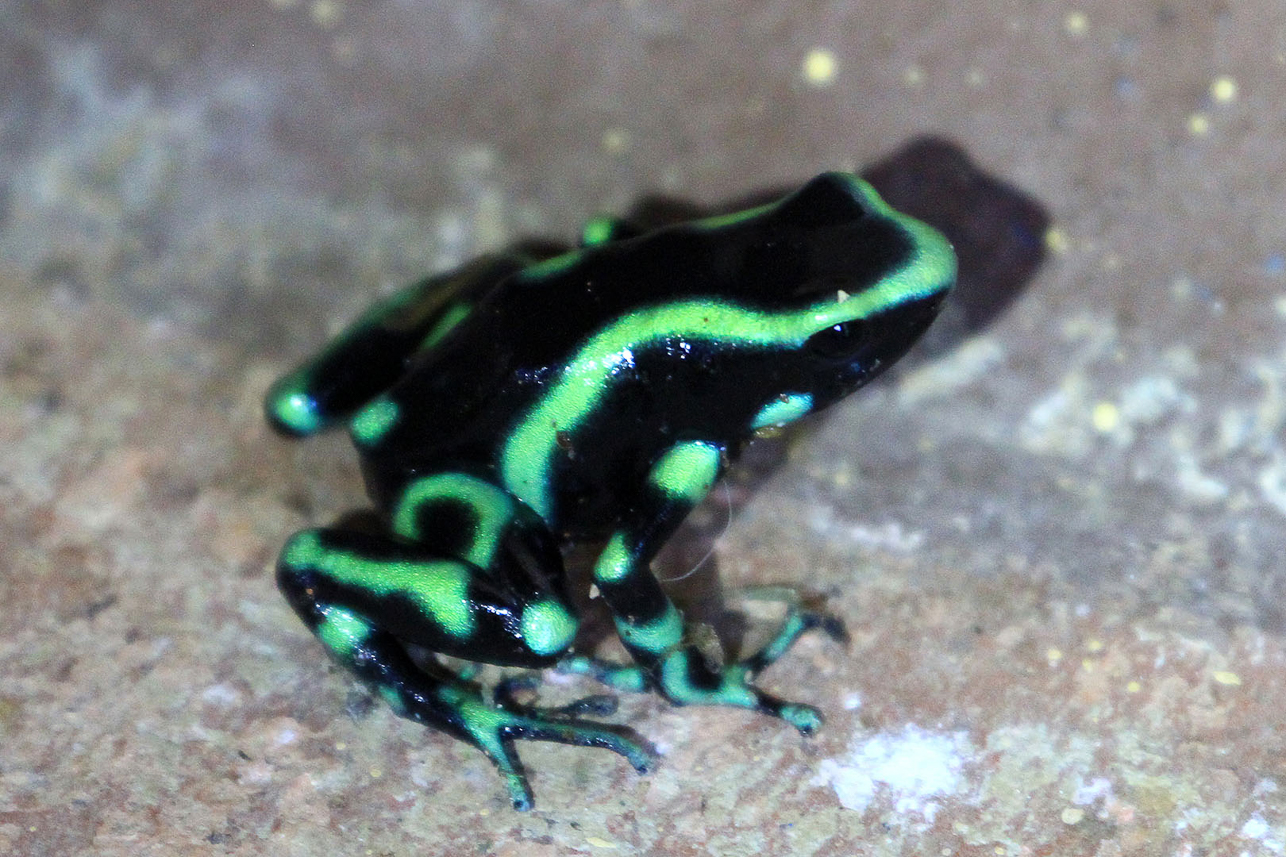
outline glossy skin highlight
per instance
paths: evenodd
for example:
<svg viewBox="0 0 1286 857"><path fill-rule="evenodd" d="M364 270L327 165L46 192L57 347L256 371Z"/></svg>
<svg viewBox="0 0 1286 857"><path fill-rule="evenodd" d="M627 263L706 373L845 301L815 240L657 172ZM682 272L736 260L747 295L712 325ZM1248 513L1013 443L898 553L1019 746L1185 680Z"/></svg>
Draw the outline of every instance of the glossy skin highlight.
<svg viewBox="0 0 1286 857"><path fill-rule="evenodd" d="M441 667L423 669L406 653L408 645L474 661L581 673L621 690L655 690L674 703L742 706L785 719L806 735L822 722L815 707L774 698L752 681L810 627L843 637L838 621L795 608L771 643L740 662L713 666L684 637L684 621L649 569L651 559L757 431L788 424L854 391L899 358L929 325L955 279L955 254L938 232L889 208L864 181L832 172L772 205L641 234L628 224L599 220L588 227L583 248L553 258L490 256L449 274L424 280L375 305L313 358L275 383L266 400L267 419L282 433L301 438L346 421L361 456L367 487L382 524L372 531L336 526L307 530L291 538L278 563L278 584L294 609L332 655L400 713L476 745L500 768L516 808L529 808L533 798L513 746L521 738L611 748L643 773L653 764L650 752L626 729L585 719L615 709L601 696L559 710L518 704L503 687L488 701L477 686ZM572 652L578 621L568 593L562 552L581 541L604 545L590 572L633 663L607 664Z"/></svg>

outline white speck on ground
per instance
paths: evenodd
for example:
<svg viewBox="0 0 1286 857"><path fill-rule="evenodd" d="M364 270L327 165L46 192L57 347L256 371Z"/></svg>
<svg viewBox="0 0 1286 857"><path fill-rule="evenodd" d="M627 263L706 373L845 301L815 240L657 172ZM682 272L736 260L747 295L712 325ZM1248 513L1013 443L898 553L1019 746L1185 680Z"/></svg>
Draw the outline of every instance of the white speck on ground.
<svg viewBox="0 0 1286 857"><path fill-rule="evenodd" d="M927 821L931 820L941 805L934 799L958 793L963 782L962 771L965 756L973 750L965 732L941 733L933 732L912 724L897 732L860 736L851 743L848 754L844 758L824 760L814 781L814 785L831 785L844 808L863 812L880 793L887 794L897 814L917 813Z"/></svg>
<svg viewBox="0 0 1286 857"><path fill-rule="evenodd" d="M1098 777L1078 787L1072 802L1078 805L1090 805L1100 798L1107 799L1112 796L1113 791L1111 782L1107 778Z"/></svg>
<svg viewBox="0 0 1286 857"><path fill-rule="evenodd" d="M1280 828L1275 828L1266 821L1262 816L1255 814L1245 822L1239 832L1245 838L1259 841L1270 853L1277 854L1286 853L1286 845L1283 841L1286 835Z"/></svg>

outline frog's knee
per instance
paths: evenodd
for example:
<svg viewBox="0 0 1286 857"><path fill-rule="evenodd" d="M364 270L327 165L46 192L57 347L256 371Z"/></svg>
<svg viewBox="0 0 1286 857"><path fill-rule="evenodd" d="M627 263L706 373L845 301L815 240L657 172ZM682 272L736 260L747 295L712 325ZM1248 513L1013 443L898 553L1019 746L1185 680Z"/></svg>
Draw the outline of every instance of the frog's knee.
<svg viewBox="0 0 1286 857"><path fill-rule="evenodd" d="M524 646L534 654L543 657L555 657L567 651L571 646L577 632L579 623L577 617L561 602L552 598L543 598L532 602L523 607L520 622L520 630Z"/></svg>

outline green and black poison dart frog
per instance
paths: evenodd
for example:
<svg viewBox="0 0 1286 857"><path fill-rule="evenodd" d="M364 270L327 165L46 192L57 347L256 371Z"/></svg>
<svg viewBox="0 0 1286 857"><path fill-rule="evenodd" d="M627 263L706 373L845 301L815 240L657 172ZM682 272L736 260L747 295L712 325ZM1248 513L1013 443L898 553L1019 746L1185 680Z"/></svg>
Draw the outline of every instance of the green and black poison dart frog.
<svg viewBox="0 0 1286 857"><path fill-rule="evenodd" d="M868 184L853 175L828 172L777 203L639 234L626 224L600 220L587 229L580 248L551 258L487 257L448 274L427 279L378 303L309 361L277 382L266 397L267 418L282 434L304 436L347 422L380 523L307 529L292 537L281 553L276 576L284 596L333 657L363 680L400 715L444 731L480 748L504 775L515 808L530 808L532 795L512 743L518 738L610 748L645 773L653 755L630 731L582 717L615 710L607 696L556 709L519 704L503 685L488 701L476 684L437 663L412 658L407 646L477 662L588 674L618 690L655 690L674 704L731 705L780 717L807 735L822 723L814 707L779 700L751 682L810 627L843 637L838 621L794 607L774 640L742 661L714 666L685 638L683 618L650 571L649 562L748 440L762 430L787 424L845 397L897 360L930 324L956 276L954 251L939 232L888 207ZM634 663L610 664L571 652L579 623L570 599L562 551L587 540L602 546L590 574Z"/></svg>

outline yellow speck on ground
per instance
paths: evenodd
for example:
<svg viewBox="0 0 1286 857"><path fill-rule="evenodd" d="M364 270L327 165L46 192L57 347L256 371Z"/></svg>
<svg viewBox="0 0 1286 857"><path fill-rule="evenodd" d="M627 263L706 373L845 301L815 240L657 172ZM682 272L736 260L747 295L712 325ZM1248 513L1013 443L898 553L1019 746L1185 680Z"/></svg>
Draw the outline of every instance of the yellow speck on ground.
<svg viewBox="0 0 1286 857"><path fill-rule="evenodd" d="M1083 820L1085 814L1083 809L1072 807L1067 807L1062 812L1060 816L1062 821L1069 826L1077 824Z"/></svg>
<svg viewBox="0 0 1286 857"><path fill-rule="evenodd" d="M1228 671L1216 671L1213 676L1214 681L1225 686L1240 686L1242 683L1240 676L1234 672Z"/></svg>
<svg viewBox="0 0 1286 857"><path fill-rule="evenodd" d="M629 137L628 132L623 129L617 128L611 128L604 131L601 138L601 145L603 150L611 154L618 154L625 151L629 145Z"/></svg>
<svg viewBox="0 0 1286 857"><path fill-rule="evenodd" d="M1219 76L1210 84L1210 95L1213 100L1218 103L1228 103L1236 99L1238 92L1238 86L1235 78L1228 76Z"/></svg>
<svg viewBox="0 0 1286 857"><path fill-rule="evenodd" d="M1096 431L1103 433L1112 432L1120 423L1120 413L1118 408L1114 403L1103 401L1098 403L1093 407L1091 415L1092 424Z"/></svg>
<svg viewBox="0 0 1286 857"><path fill-rule="evenodd" d="M1044 239L1046 247L1053 253L1062 255L1070 249L1070 242L1066 234L1061 230L1056 227L1051 227L1045 232Z"/></svg>
<svg viewBox="0 0 1286 857"><path fill-rule="evenodd" d="M838 69L837 59L831 51L824 48L813 48L805 57L802 64L802 71L807 82L816 87L826 87L832 83Z"/></svg>
<svg viewBox="0 0 1286 857"><path fill-rule="evenodd" d="M590 836L586 838L586 842L593 847L607 849L617 849L619 846L615 843L603 839L595 836Z"/></svg>
<svg viewBox="0 0 1286 857"><path fill-rule="evenodd" d="M1141 684L1136 679L1131 681L1126 684L1126 691L1131 694L1138 693L1141 689Z"/></svg>
<svg viewBox="0 0 1286 857"><path fill-rule="evenodd" d="M1088 18L1086 14L1080 11L1071 11L1064 18L1064 29L1067 34L1078 37L1083 35L1087 32L1089 24Z"/></svg>
<svg viewBox="0 0 1286 857"><path fill-rule="evenodd" d="M334 0L314 0L309 11L314 22L320 27L329 28L337 24L341 18L343 10L342 5Z"/></svg>
<svg viewBox="0 0 1286 857"><path fill-rule="evenodd" d="M1057 648L1052 647L1047 650L1046 655L1047 660L1053 665L1061 661L1063 657L1063 653Z"/></svg>
<svg viewBox="0 0 1286 857"><path fill-rule="evenodd" d="M1210 126L1209 117L1200 111L1189 115L1187 122L1187 128L1189 133L1193 136L1203 136L1209 133Z"/></svg>

